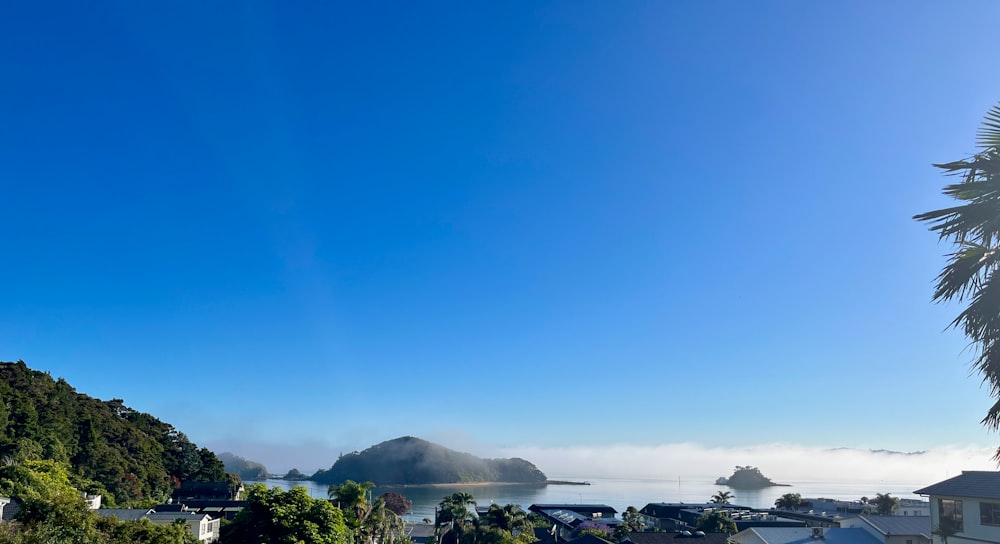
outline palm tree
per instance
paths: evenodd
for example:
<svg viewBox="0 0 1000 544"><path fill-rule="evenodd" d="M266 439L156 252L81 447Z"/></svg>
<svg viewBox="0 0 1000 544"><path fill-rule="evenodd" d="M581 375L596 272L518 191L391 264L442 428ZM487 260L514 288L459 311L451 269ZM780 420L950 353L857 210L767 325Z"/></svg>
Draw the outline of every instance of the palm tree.
<svg viewBox="0 0 1000 544"><path fill-rule="evenodd" d="M775 501L775 506L777 509L790 510L796 510L802 503L801 495L798 493L788 493L783 495Z"/></svg>
<svg viewBox="0 0 1000 544"><path fill-rule="evenodd" d="M713 511L704 513L696 519L695 526L697 529L708 533L724 533L731 534L737 532L737 528L735 523L729 516L728 512L722 509L718 509Z"/></svg>
<svg viewBox="0 0 1000 544"><path fill-rule="evenodd" d="M711 497L710 502L714 504L730 504L730 499L735 498L730 491L721 491L721 490Z"/></svg>
<svg viewBox="0 0 1000 544"><path fill-rule="evenodd" d="M885 494L877 493L875 497L872 501L876 508L876 512L880 515L890 515L898 509L900 502L898 498L892 496L888 493Z"/></svg>
<svg viewBox="0 0 1000 544"><path fill-rule="evenodd" d="M486 523L497 528L514 534L531 529L531 524L528 519L528 516L520 506L515 504L509 504L502 506L496 504L492 504L487 512L485 516Z"/></svg>
<svg viewBox="0 0 1000 544"><path fill-rule="evenodd" d="M930 230L937 233L940 239L952 242L956 250L948 256L948 262L938 277L932 300L938 302L951 300L968 301L968 306L952 322L952 326L961 328L974 348L973 366L983 375L983 380L989 384L991 395L998 400L988 411L981 423L994 430L1000 427L1000 274L994 274L1000 267L1000 103L988 112L978 134L979 152L966 159L934 165L949 174L959 176L961 181L944 186L943 193L959 201L960 205L915 215L915 220L929 222Z"/></svg>

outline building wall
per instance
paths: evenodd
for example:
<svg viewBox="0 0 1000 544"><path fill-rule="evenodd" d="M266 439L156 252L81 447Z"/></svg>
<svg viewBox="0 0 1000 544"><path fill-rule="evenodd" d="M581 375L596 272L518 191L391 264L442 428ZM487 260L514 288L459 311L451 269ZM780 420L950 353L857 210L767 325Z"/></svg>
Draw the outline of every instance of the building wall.
<svg viewBox="0 0 1000 544"><path fill-rule="evenodd" d="M963 531L954 536L948 538L948 544L980 544L985 542L1000 543L1000 525L985 525L981 523L980 506L981 502L993 504L1000 504L1000 500L990 501L953 496L931 496L930 509L932 530L939 526L939 499L962 500L963 526ZM939 536L934 536L932 541L936 544L944 544Z"/></svg>

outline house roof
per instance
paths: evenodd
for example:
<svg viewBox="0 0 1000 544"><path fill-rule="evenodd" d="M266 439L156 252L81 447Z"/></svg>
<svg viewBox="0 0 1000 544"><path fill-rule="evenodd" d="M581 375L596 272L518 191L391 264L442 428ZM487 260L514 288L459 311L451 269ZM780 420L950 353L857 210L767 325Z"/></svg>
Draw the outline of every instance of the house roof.
<svg viewBox="0 0 1000 544"><path fill-rule="evenodd" d="M765 544L814 544L819 541L828 544L881 544L881 541L862 528L833 528L823 529L823 539L819 540L812 537L812 528L786 527L754 527L744 530L754 532Z"/></svg>
<svg viewBox="0 0 1000 544"><path fill-rule="evenodd" d="M1000 499L1000 472L994 471L963 471L962 474L915 491L914 494L927 495L936 495L977 498Z"/></svg>
<svg viewBox="0 0 1000 544"><path fill-rule="evenodd" d="M433 524L405 524L405 533L407 537L414 538L425 538L434 536L435 528Z"/></svg>
<svg viewBox="0 0 1000 544"><path fill-rule="evenodd" d="M114 517L122 521L135 521L145 517L153 511L150 509L113 509L99 509L95 511L102 517Z"/></svg>
<svg viewBox="0 0 1000 544"><path fill-rule="evenodd" d="M173 521L179 519L183 519L186 521L200 521L206 518L211 518L206 514L198 514L191 512L175 512L155 513L147 514L147 518L152 521Z"/></svg>
<svg viewBox="0 0 1000 544"><path fill-rule="evenodd" d="M608 505L602 504L532 504L528 510L537 512L541 510L568 510L588 515L598 512L605 514L617 514L617 510Z"/></svg>
<svg viewBox="0 0 1000 544"><path fill-rule="evenodd" d="M707 533L703 535L688 535L678 532L629 532L626 539L636 544L725 544L728 539L728 535L721 533Z"/></svg>
<svg viewBox="0 0 1000 544"><path fill-rule="evenodd" d="M931 523L930 516L893 516L871 515L860 515L859 518L866 522L874 528L880 533L887 536L892 535L919 535L929 539L931 538Z"/></svg>
<svg viewBox="0 0 1000 544"><path fill-rule="evenodd" d="M609 541L601 538L591 534L587 534L576 538L569 541L569 543L574 544L613 544Z"/></svg>

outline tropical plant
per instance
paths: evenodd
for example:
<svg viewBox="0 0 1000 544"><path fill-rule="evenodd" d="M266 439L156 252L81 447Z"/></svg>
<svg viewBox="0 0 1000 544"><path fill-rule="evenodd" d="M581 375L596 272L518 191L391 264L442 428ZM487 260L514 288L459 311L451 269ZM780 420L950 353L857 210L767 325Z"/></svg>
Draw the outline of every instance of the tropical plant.
<svg viewBox="0 0 1000 544"><path fill-rule="evenodd" d="M716 509L709 512L706 512L697 518L695 522L695 528L707 533L722 533L731 534L737 532L737 527L734 521L730 517L728 512L723 509Z"/></svg>
<svg viewBox="0 0 1000 544"><path fill-rule="evenodd" d="M398 515L404 515L412 510L413 502L400 493L392 492L386 492L381 495L381 498L386 502L386 507Z"/></svg>
<svg viewBox="0 0 1000 544"><path fill-rule="evenodd" d="M723 491L721 490L711 497L710 503L717 504L730 504L730 499L735 498L733 494L728 491Z"/></svg>
<svg viewBox="0 0 1000 544"><path fill-rule="evenodd" d="M476 503L472 495L466 492L458 492L444 498L438 505L438 510L437 523L439 527L450 523L454 526L461 526L467 521L471 514L467 506L471 505L475 509Z"/></svg>
<svg viewBox="0 0 1000 544"><path fill-rule="evenodd" d="M358 483L352 480L348 480L338 485L329 485L328 490L328 495L345 514L345 520L351 529L357 529L361 525L369 507L368 493L375 485L371 482Z"/></svg>
<svg viewBox="0 0 1000 544"><path fill-rule="evenodd" d="M524 531L531 531L532 525L525 511L519 505L513 504L509 504L502 506L498 504L491 504L484 517L483 521L488 525L515 534Z"/></svg>
<svg viewBox="0 0 1000 544"><path fill-rule="evenodd" d="M869 501L876 507L876 513L880 515L891 515L899 508L900 502L899 498L893 497L888 493L884 494L878 492L875 497Z"/></svg>
<svg viewBox="0 0 1000 544"><path fill-rule="evenodd" d="M775 506L777 509L788 510L796 510L802 503L802 499L800 493L788 493L775 500Z"/></svg>
<svg viewBox="0 0 1000 544"><path fill-rule="evenodd" d="M961 531L961 524L953 517L947 516L940 517L938 526L932 530L932 534L941 538L942 544L947 544L948 538L955 535Z"/></svg>
<svg viewBox="0 0 1000 544"><path fill-rule="evenodd" d="M989 408L981 423L992 429L1000 428L1000 276L996 272L1000 266L1000 103L988 112L978 134L979 152L968 158L948 163L933 165L948 174L958 176L960 181L944 186L943 193L961 203L955 206L918 214L913 218L930 224L929 229L938 234L939 239L953 242L956 251L947 255L947 264L938 276L933 298L936 302L955 300L969 304L951 323L952 327L961 328L970 341L974 351L973 366L982 376L996 402Z"/></svg>

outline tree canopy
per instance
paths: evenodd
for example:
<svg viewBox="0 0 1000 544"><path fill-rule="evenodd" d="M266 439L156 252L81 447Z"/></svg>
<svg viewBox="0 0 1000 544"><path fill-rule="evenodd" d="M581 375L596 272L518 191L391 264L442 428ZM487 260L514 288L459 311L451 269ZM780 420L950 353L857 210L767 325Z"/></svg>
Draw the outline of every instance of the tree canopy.
<svg viewBox="0 0 1000 544"><path fill-rule="evenodd" d="M234 520L223 528L221 542L227 544L259 543L264 544L304 543L317 544L351 544L352 533L345 523L343 513L326 500L311 498L304 487L297 486L288 491L275 488L269 488L262 484L254 484L248 487L247 503Z"/></svg>

